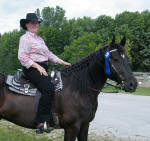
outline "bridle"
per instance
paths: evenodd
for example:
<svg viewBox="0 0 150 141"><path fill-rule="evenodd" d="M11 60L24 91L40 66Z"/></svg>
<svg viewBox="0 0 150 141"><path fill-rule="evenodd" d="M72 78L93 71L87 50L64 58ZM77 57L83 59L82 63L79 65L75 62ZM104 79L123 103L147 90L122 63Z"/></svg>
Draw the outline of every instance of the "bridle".
<svg viewBox="0 0 150 141"><path fill-rule="evenodd" d="M111 86L117 88L115 89L123 90L124 88L124 82L122 80L121 84L114 85L107 82L105 83ZM115 67L112 63L110 63L111 67L113 68L116 73L119 74L120 79L121 78L123 78L121 74L118 73L117 73L117 69ZM102 91L92 88L91 87L92 90L97 92L101 92ZM109 51L110 53L113 52L117 51L117 49L114 49ZM111 62L111 61L110 59L109 62Z"/></svg>
<svg viewBox="0 0 150 141"><path fill-rule="evenodd" d="M121 81L121 84L117 84L116 86L107 82L106 84L107 84L121 90L125 89L124 88L124 82L125 81ZM110 62L110 64L114 71L118 74L119 74L119 77L123 80L123 79L122 75L118 73L116 68L115 67L111 62L111 60L109 60ZM114 50L110 50L109 52L114 52L118 50L116 49L112 49ZM118 85L118 86L117 87L117 85Z"/></svg>

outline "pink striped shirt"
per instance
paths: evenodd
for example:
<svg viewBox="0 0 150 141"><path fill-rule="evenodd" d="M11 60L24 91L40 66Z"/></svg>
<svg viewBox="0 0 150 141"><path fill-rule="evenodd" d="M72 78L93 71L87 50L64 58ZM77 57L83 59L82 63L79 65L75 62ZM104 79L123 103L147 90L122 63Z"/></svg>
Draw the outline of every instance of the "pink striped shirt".
<svg viewBox="0 0 150 141"><path fill-rule="evenodd" d="M51 60L50 61L56 64L61 64L59 63L63 61L62 60L52 53L45 44L44 40L39 36L33 33L27 31L25 34L20 37L20 40L18 54L18 58L23 66L27 67L25 68L30 68L34 62L39 62Z"/></svg>

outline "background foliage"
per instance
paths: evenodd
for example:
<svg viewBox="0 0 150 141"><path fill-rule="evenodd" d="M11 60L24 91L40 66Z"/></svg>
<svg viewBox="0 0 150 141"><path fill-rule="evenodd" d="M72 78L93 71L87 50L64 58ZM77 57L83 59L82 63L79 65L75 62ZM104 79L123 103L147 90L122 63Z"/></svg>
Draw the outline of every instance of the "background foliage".
<svg viewBox="0 0 150 141"><path fill-rule="evenodd" d="M142 12L133 12L125 11L122 13L116 15L115 18L105 15L101 15L94 19L88 17L68 19L65 16L65 10L57 5L56 8L50 7L46 7L41 10L41 12L38 8L35 12L38 16L38 17L43 19L43 21L39 28L38 34L45 40L46 44L51 51L63 59L72 63L73 63L85 56L86 56L100 48L110 43L113 35L116 35L116 40L119 42L122 37L125 36L127 37L127 42L126 46L128 54L130 58L131 68L132 66L133 71L150 71L150 11L147 10ZM18 50L19 40L20 36L26 32L21 29L19 30L14 30L11 32L0 34L0 72L7 74L14 74L17 69L21 67L21 65L17 58L18 54Z"/></svg>

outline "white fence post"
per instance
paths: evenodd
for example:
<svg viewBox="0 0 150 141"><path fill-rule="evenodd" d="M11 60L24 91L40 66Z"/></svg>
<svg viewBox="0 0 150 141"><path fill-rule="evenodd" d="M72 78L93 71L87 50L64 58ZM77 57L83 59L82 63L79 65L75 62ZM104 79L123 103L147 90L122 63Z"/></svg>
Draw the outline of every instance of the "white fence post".
<svg viewBox="0 0 150 141"><path fill-rule="evenodd" d="M150 73L148 72L134 72L134 74L138 82L139 87L150 87Z"/></svg>

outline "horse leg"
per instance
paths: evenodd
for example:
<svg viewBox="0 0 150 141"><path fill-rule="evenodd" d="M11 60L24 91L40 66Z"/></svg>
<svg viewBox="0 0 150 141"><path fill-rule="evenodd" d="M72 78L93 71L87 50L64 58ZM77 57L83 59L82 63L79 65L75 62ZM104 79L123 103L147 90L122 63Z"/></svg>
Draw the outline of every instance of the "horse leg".
<svg viewBox="0 0 150 141"><path fill-rule="evenodd" d="M64 137L64 141L75 141L79 131L79 129L75 127L71 128L73 127L69 127L64 129L65 131Z"/></svg>
<svg viewBox="0 0 150 141"><path fill-rule="evenodd" d="M88 135L89 123L85 123L87 124L82 124L81 129L80 127L80 131L77 137L78 141L87 141L88 139Z"/></svg>

